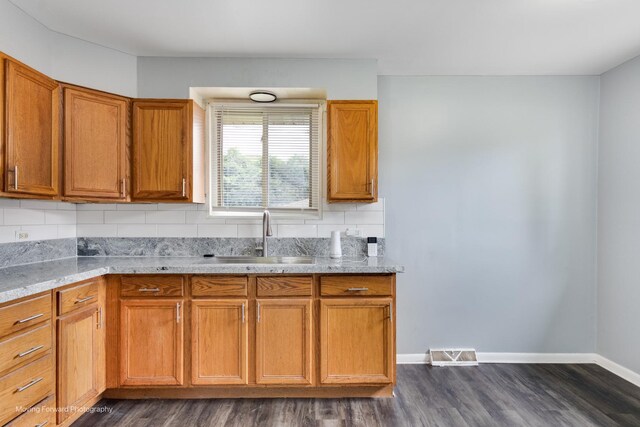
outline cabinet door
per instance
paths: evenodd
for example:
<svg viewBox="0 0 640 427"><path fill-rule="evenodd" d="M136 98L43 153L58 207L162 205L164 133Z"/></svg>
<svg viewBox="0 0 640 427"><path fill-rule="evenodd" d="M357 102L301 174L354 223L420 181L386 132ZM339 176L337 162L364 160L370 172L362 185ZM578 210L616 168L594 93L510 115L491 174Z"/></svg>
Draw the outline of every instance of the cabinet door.
<svg viewBox="0 0 640 427"><path fill-rule="evenodd" d="M58 367L57 380L57 391L58 407L64 408L71 407L80 407L88 400L98 395L98 384L99 334L99 326L98 309L95 305L82 311L62 317L58 320L57 337L57 363ZM58 414L58 423L63 421L73 413L61 410Z"/></svg>
<svg viewBox="0 0 640 427"><path fill-rule="evenodd" d="M312 383L312 308L311 299L258 299L256 310L256 384L299 384L306 385Z"/></svg>
<svg viewBox="0 0 640 427"><path fill-rule="evenodd" d="M331 299L321 300L320 338L321 352L321 384L372 383L387 384L393 382L393 353L394 339L391 298L375 299L353 298L349 299Z"/></svg>
<svg viewBox="0 0 640 427"><path fill-rule="evenodd" d="M378 150L377 137L377 101L328 101L328 202L346 202L350 201L373 202L377 200L377 154Z"/></svg>
<svg viewBox="0 0 640 427"><path fill-rule="evenodd" d="M183 299L167 299L165 300L122 300L120 306L120 375L121 385L183 385Z"/></svg>
<svg viewBox="0 0 640 427"><path fill-rule="evenodd" d="M190 104L185 101L135 101L133 105L133 192L132 197L137 200L157 201L168 200L187 200L190 189L191 148L190 133L191 123Z"/></svg>
<svg viewBox="0 0 640 427"><path fill-rule="evenodd" d="M5 192L53 197L59 194L59 86L55 81L35 71L8 60L6 64L6 127Z"/></svg>
<svg viewBox="0 0 640 427"><path fill-rule="evenodd" d="M247 310L247 300L193 300L192 307L192 383L197 385L214 384L218 385L247 384L247 323L246 318Z"/></svg>
<svg viewBox="0 0 640 427"><path fill-rule="evenodd" d="M64 196L72 198L95 198L109 200L125 200L127 195L126 173L128 168L127 147L127 127L128 103L126 99L84 89L64 87Z"/></svg>

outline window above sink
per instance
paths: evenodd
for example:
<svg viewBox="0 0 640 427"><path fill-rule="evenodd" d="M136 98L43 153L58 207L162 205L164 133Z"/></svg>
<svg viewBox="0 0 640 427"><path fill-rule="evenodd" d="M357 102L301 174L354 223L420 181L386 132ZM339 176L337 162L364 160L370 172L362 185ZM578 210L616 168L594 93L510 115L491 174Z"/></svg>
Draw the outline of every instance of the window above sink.
<svg viewBox="0 0 640 427"><path fill-rule="evenodd" d="M284 102L266 104L242 102L212 102L208 104L209 131L209 214L214 217L259 218L267 208L275 218L317 218L321 216L322 184L322 162L323 130L322 123L324 102Z"/></svg>

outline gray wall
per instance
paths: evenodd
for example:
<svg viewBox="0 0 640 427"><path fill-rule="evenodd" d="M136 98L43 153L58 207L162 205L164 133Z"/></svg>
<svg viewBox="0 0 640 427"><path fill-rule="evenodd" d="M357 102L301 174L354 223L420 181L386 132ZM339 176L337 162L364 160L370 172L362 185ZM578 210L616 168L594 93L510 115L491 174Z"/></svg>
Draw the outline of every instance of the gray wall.
<svg viewBox="0 0 640 427"><path fill-rule="evenodd" d="M598 231L598 353L636 372L640 372L640 263L638 257L640 253L640 56L604 74L601 79L599 172Z"/></svg>
<svg viewBox="0 0 640 427"><path fill-rule="evenodd" d="M380 142L380 189L386 200L387 253L407 266L398 279L398 353L420 353L433 346L467 346L490 352L592 352L595 348L596 315L596 178L599 77L382 77L378 83Z"/></svg>
<svg viewBox="0 0 640 427"><path fill-rule="evenodd" d="M189 87L296 87L325 88L329 99L377 99L377 60L307 59L218 58L184 58L140 57L138 61L138 92L140 97L152 97L185 98L189 97Z"/></svg>
<svg viewBox="0 0 640 427"><path fill-rule="evenodd" d="M0 0L0 50L34 68L56 79L85 86L128 96L137 96L137 58L133 56L51 31L23 12L7 0Z"/></svg>

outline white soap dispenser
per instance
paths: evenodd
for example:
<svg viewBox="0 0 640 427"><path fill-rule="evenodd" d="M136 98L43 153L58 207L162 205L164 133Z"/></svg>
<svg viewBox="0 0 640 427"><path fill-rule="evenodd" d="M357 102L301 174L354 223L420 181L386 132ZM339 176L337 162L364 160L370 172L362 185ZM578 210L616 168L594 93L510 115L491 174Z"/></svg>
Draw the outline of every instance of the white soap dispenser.
<svg viewBox="0 0 640 427"><path fill-rule="evenodd" d="M342 258L341 241L340 236L341 232L339 231L332 231L331 234L330 253L330 257L333 258Z"/></svg>

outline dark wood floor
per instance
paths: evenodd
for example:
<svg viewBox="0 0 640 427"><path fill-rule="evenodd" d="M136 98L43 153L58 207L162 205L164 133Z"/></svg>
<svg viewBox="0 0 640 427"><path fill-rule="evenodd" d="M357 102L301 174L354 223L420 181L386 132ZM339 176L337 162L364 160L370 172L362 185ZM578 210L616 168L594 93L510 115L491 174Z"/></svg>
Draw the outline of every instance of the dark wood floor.
<svg viewBox="0 0 640 427"><path fill-rule="evenodd" d="M155 426L339 426L507 426L640 426L640 389L595 365L538 365L487 364L476 367L432 368L426 365L399 365L395 399L276 399L172 400L103 400L96 406L113 409L111 413L89 413L82 416L73 426Z"/></svg>

